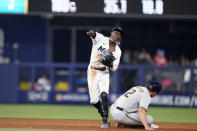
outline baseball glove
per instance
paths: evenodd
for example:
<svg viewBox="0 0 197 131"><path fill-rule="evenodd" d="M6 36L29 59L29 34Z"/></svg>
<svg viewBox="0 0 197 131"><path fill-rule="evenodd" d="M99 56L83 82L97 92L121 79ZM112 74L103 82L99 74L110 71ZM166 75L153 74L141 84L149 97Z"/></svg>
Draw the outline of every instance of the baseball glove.
<svg viewBox="0 0 197 131"><path fill-rule="evenodd" d="M113 66L113 62L115 59L115 58L112 53L113 52L105 51L103 52L103 56L101 56L101 58L99 60L102 64L108 67L112 68Z"/></svg>

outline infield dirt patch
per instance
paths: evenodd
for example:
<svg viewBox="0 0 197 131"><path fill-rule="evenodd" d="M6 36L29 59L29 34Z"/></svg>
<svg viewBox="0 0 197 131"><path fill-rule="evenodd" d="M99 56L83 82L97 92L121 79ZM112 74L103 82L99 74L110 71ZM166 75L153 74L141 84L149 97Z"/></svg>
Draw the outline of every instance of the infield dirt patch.
<svg viewBox="0 0 197 131"><path fill-rule="evenodd" d="M101 129L100 127L102 123L101 121L91 120L63 120L45 119L33 119L5 118L0 118L0 128L22 128L41 129L46 129L73 130L92 130L99 131L103 130L108 131L144 131L144 129L132 128L117 128L115 125L117 124L113 121L111 121L111 127L108 129ZM197 131L197 124L176 123L175 123L155 123L158 124L160 127L161 128L156 130L160 131Z"/></svg>

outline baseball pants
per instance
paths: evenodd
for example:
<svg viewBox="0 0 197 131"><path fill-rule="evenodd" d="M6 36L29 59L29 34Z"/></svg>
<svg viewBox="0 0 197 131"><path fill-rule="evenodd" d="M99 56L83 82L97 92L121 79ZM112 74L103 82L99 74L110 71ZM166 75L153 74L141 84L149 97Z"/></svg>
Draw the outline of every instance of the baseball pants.
<svg viewBox="0 0 197 131"><path fill-rule="evenodd" d="M87 74L88 80L88 85L90 98L90 102L91 104L95 104L100 100L100 96L101 92L105 91L108 95L109 91L109 71L101 71L93 69L91 69L89 68L87 73L89 74Z"/></svg>
<svg viewBox="0 0 197 131"><path fill-rule="evenodd" d="M125 111L124 110L122 111L116 108L118 107L114 104L113 104L110 109L110 112L112 117L116 122L121 123L127 124L130 125L142 125L141 120L140 120L138 112L134 113L128 113ZM147 116L147 120L148 124L152 124L154 121L152 116L147 115L146 118Z"/></svg>

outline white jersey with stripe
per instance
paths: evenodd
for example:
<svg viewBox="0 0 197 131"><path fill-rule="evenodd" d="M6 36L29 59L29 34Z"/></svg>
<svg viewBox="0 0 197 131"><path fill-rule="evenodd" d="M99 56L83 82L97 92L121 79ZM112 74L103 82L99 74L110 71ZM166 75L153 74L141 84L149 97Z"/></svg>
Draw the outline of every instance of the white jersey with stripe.
<svg viewBox="0 0 197 131"><path fill-rule="evenodd" d="M93 43L92 48L90 62L89 67L90 69L90 66L98 67L102 67L104 66L103 64L99 62L100 57L102 56L104 51L109 49L109 37L105 37L104 35L97 32L96 31L96 36L93 40L93 38L91 38ZM116 44L115 51L112 52L115 58L114 62L113 63L113 68L110 70L114 71L118 68L120 60L121 55L121 51L119 46L117 45Z"/></svg>
<svg viewBox="0 0 197 131"><path fill-rule="evenodd" d="M149 105L151 101L151 97L147 88L145 87L140 86L136 86L134 87L133 87L117 99L115 103L118 107L120 107L126 110L126 112L130 113L133 112L137 112L139 108L140 107L141 107L147 110Z"/></svg>

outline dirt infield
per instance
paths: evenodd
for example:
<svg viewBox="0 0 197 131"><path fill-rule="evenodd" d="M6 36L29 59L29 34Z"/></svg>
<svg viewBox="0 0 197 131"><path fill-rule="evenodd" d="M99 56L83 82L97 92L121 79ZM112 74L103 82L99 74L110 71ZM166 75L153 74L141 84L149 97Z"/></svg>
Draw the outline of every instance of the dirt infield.
<svg viewBox="0 0 197 131"><path fill-rule="evenodd" d="M111 123L111 127L108 129L101 129L100 126L102 124L101 121L91 120L61 120L43 119L27 119L9 118L0 118L0 128L22 128L41 129L45 129L72 130L90 130L99 131L103 130L110 131L142 131L145 129L132 128L134 129L128 128L124 129L120 128L116 128L115 125L116 124L113 120ZM197 124L193 124L177 123L155 123L158 124L160 127L161 128L156 130L160 131L197 131Z"/></svg>

